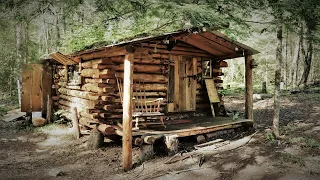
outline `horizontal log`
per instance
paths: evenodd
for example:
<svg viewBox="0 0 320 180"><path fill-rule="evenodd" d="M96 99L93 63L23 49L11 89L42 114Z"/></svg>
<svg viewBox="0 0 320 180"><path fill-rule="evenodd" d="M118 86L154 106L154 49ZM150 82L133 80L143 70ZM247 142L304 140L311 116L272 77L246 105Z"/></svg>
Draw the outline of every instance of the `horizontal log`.
<svg viewBox="0 0 320 180"><path fill-rule="evenodd" d="M135 83L133 86L133 91L137 91L135 92L142 91L165 91L166 93L167 89L167 84L145 84L147 83L143 84L139 84Z"/></svg>
<svg viewBox="0 0 320 180"><path fill-rule="evenodd" d="M96 122L93 120L88 118L82 117L79 119L79 123L84 126L88 127L93 128L97 127L97 122Z"/></svg>
<svg viewBox="0 0 320 180"><path fill-rule="evenodd" d="M82 112L80 112L81 117L84 117L89 118L94 120L99 121L99 119L103 119L110 116L112 114L108 113L88 113L84 111Z"/></svg>
<svg viewBox="0 0 320 180"><path fill-rule="evenodd" d="M137 59L150 59L154 57L151 55L152 53L149 54L148 52L135 52L134 54L134 58Z"/></svg>
<svg viewBox="0 0 320 180"><path fill-rule="evenodd" d="M109 69L100 70L98 69L83 69L81 72L81 76L84 77L101 78L112 78L114 73L114 71Z"/></svg>
<svg viewBox="0 0 320 180"><path fill-rule="evenodd" d="M149 144L154 144L154 143L156 139L152 136L145 136L143 139L144 143Z"/></svg>
<svg viewBox="0 0 320 180"><path fill-rule="evenodd" d="M134 64L146 64L159 65L163 64L164 61L160 59L151 58L149 59L134 59Z"/></svg>
<svg viewBox="0 0 320 180"><path fill-rule="evenodd" d="M115 96L100 96L100 99L103 101L109 102L113 102L113 101L115 98Z"/></svg>
<svg viewBox="0 0 320 180"><path fill-rule="evenodd" d="M116 82L116 80L114 79L97 79L85 78L85 83L100 83L111 84L115 84Z"/></svg>
<svg viewBox="0 0 320 180"><path fill-rule="evenodd" d="M52 96L52 100L54 101L58 101L60 97L58 96Z"/></svg>
<svg viewBox="0 0 320 180"><path fill-rule="evenodd" d="M71 108L67 106L61 105L57 102L58 103L57 108L58 106L60 110L62 110L66 111L70 113L72 112L72 109ZM80 112L80 109L79 110Z"/></svg>
<svg viewBox="0 0 320 180"><path fill-rule="evenodd" d="M96 107L97 105L93 107L91 105L91 107L87 105L79 104L81 103L72 102L62 99L60 99L59 102L59 104L72 108L76 107L78 109L101 109L103 106L104 105L101 105L102 107Z"/></svg>
<svg viewBox="0 0 320 180"><path fill-rule="evenodd" d="M104 58L100 59L96 59L88 61L82 63L81 66L84 68L92 68L93 66L94 64L94 66L99 65L111 65L113 64L111 58Z"/></svg>
<svg viewBox="0 0 320 180"><path fill-rule="evenodd" d="M67 86L67 82L63 82L59 81L58 84L59 86L63 87Z"/></svg>
<svg viewBox="0 0 320 180"><path fill-rule="evenodd" d="M59 102L53 102L53 106L58 107L59 106Z"/></svg>
<svg viewBox="0 0 320 180"><path fill-rule="evenodd" d="M145 108L141 108L141 107L136 106L132 108L135 109L132 111L137 112L146 112L146 109ZM120 115L123 111L123 109L121 108L115 108L113 109L109 112L116 113L120 113ZM160 112L165 112L166 109L164 105L166 104L162 104L162 106L160 108ZM148 109L148 113L150 110L151 109Z"/></svg>
<svg viewBox="0 0 320 180"><path fill-rule="evenodd" d="M57 90L62 94L68 95L80 98L91 100L96 101L94 100L99 100L100 97L99 97L97 93L88 92L84 91L74 90L65 88L61 88Z"/></svg>
<svg viewBox="0 0 320 180"><path fill-rule="evenodd" d="M107 112L105 110L101 109L89 109L86 111L84 112L91 113L102 113Z"/></svg>
<svg viewBox="0 0 320 180"><path fill-rule="evenodd" d="M98 100L89 100L76 97L64 95L65 94L61 94L60 97L61 98L67 100L71 102L82 104L88 106L88 108L95 108L100 106L98 105L102 103L102 101Z"/></svg>
<svg viewBox="0 0 320 180"><path fill-rule="evenodd" d="M80 90L82 88L79 86L71 86L68 85L64 87L68 89Z"/></svg>
<svg viewBox="0 0 320 180"><path fill-rule="evenodd" d="M67 73L67 69L63 68L64 69L59 69L57 72L57 73L60 77L64 77Z"/></svg>
<svg viewBox="0 0 320 180"><path fill-rule="evenodd" d="M124 55L126 54L126 50L122 47L111 47L98 51L92 52L80 55L76 57L83 59L81 60L90 60L94 59L110 57Z"/></svg>
<svg viewBox="0 0 320 180"><path fill-rule="evenodd" d="M152 54L153 59L154 58L158 58L167 59L169 58L169 54L161 54L156 53Z"/></svg>
<svg viewBox="0 0 320 180"><path fill-rule="evenodd" d="M144 142L142 138L138 137L133 137L133 144L137 146L141 146L143 143Z"/></svg>
<svg viewBox="0 0 320 180"><path fill-rule="evenodd" d="M165 92L157 91L159 92L138 92L134 91L133 94L134 97L152 97L161 98L165 98L167 93ZM119 94L119 93L116 93L115 95L118 99L120 95Z"/></svg>
<svg viewBox="0 0 320 180"><path fill-rule="evenodd" d="M101 124L98 126L98 130L105 135L110 135L115 134L115 128L113 126L105 124Z"/></svg>
<svg viewBox="0 0 320 180"><path fill-rule="evenodd" d="M133 79L136 80L141 80L143 82L161 82L165 83L169 80L168 79L166 76L158 74L148 74L138 73L134 73L133 75ZM116 75L116 77L123 78L123 72L117 72Z"/></svg>
<svg viewBox="0 0 320 180"><path fill-rule="evenodd" d="M61 87L60 86L56 84L53 84L52 87L53 89L57 89Z"/></svg>
<svg viewBox="0 0 320 180"><path fill-rule="evenodd" d="M80 112L93 113L100 113L98 114L102 117L103 114L106 113L104 110L98 109L88 109L88 107L80 105L78 110L78 108L77 107L79 114ZM70 112L72 112L72 108L68 106L60 104L57 102L55 103L59 104L56 106L60 108L58 109L64 110Z"/></svg>
<svg viewBox="0 0 320 180"><path fill-rule="evenodd" d="M110 65L98 64L93 64L92 67L94 69L100 69L98 70L107 69L113 69L114 67L114 65Z"/></svg>
<svg viewBox="0 0 320 180"><path fill-rule="evenodd" d="M114 105L105 105L104 104L103 109L107 111L111 111L114 107Z"/></svg>
<svg viewBox="0 0 320 180"><path fill-rule="evenodd" d="M159 65L163 64L163 60L161 59L159 59L153 58L151 55L150 58L141 58L135 57L134 62L134 64L146 64L155 65ZM112 62L116 64L123 64L124 62L124 57L114 57L116 58L112 58Z"/></svg>
<svg viewBox="0 0 320 180"><path fill-rule="evenodd" d="M100 93L109 93L114 92L114 88L113 86L105 87L98 87L97 84L93 83L86 83L88 84L84 84L81 89L84 91L88 91Z"/></svg>
<svg viewBox="0 0 320 180"><path fill-rule="evenodd" d="M138 64L140 65L135 65L134 64L133 69L134 72L132 73L162 73L162 70L163 66L159 65L144 65ZM119 71L123 71L124 69L124 64L121 64L117 66L116 65L115 70Z"/></svg>

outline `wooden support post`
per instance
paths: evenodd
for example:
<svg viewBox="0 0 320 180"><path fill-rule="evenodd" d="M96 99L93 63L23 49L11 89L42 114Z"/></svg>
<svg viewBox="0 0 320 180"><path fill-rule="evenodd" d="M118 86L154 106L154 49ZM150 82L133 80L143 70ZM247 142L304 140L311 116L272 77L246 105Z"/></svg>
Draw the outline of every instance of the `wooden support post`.
<svg viewBox="0 0 320 180"><path fill-rule="evenodd" d="M252 69L251 65L252 61L252 55L248 54L246 54L245 57L245 118L248 119L252 119L253 121L253 92L252 75Z"/></svg>
<svg viewBox="0 0 320 180"><path fill-rule="evenodd" d="M73 116L73 120L72 118L73 124L73 129L75 136L77 139L80 138L80 132L79 123L78 116L78 112L76 107L74 107L72 112Z"/></svg>
<svg viewBox="0 0 320 180"><path fill-rule="evenodd" d="M48 124L51 123L52 115L52 98L51 100L49 93L47 96L47 107L46 111L47 109L46 116L46 117Z"/></svg>
<svg viewBox="0 0 320 180"><path fill-rule="evenodd" d="M132 110L133 112L132 105L132 87L133 79L132 81L133 71L133 66L134 54L130 53L125 55L124 65L124 69L123 90L123 141L123 149L122 162L122 166L125 171L131 170L132 168Z"/></svg>

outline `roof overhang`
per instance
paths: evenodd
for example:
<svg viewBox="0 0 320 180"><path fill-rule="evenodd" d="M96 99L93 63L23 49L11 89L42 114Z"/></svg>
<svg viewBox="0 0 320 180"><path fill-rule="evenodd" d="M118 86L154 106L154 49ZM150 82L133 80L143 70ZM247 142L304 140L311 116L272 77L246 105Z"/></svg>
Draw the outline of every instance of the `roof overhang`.
<svg viewBox="0 0 320 180"><path fill-rule="evenodd" d="M209 53L210 54L217 60L221 60L235 58L242 57L246 54L254 55L260 52L246 45L236 41L229 38L223 34L217 31L210 31L206 32L192 33L193 34L187 33L181 34L178 36L171 39L177 41L180 41L189 44Z"/></svg>
<svg viewBox="0 0 320 180"><path fill-rule="evenodd" d="M50 54L50 58L51 57L56 61L64 65L70 65L79 64L66 56L59 52L55 52L55 53Z"/></svg>
<svg viewBox="0 0 320 180"><path fill-rule="evenodd" d="M212 55L214 59L219 60L230 59L234 58L243 57L247 54L254 55L260 52L244 44L237 41L233 40L225 35L217 31L206 31L198 30L192 29L194 30L180 30L173 32L169 33L165 33L155 36L151 36L132 39L133 40L123 41L118 43L105 46L94 49L90 49L83 51L78 52L71 55L73 57L97 51L106 50L118 46L123 46L131 44L133 45L154 40L164 40L164 39L172 41L180 41L191 45L208 53Z"/></svg>

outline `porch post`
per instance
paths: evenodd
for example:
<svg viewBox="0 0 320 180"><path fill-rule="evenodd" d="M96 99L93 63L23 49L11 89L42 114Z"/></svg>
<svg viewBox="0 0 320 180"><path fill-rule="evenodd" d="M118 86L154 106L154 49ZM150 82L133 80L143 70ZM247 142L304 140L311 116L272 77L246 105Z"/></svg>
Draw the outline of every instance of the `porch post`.
<svg viewBox="0 0 320 180"><path fill-rule="evenodd" d="M133 53L129 53L125 55L124 65L123 92L123 137L122 141L123 144L122 149L123 153L122 158L122 166L125 171L131 170L132 168L132 87L133 65L134 55Z"/></svg>
<svg viewBox="0 0 320 180"><path fill-rule="evenodd" d="M252 60L252 55L246 53L245 58L245 118L248 119L252 119L253 121L253 92L252 75L252 66L251 68Z"/></svg>

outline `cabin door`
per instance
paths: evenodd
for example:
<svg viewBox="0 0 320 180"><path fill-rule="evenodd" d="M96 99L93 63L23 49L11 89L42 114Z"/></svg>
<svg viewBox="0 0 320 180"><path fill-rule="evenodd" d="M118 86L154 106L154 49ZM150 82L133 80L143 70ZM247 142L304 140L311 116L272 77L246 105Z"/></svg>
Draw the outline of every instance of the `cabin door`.
<svg viewBox="0 0 320 180"><path fill-rule="evenodd" d="M196 89L197 83L196 79L197 71L197 58L188 57L180 56L170 56L169 78L168 99L169 103L168 104L168 112L195 111L196 107Z"/></svg>
<svg viewBox="0 0 320 180"><path fill-rule="evenodd" d="M47 97L51 97L52 79L52 70L50 66L48 66L41 64L27 64L23 66L22 77L22 81L21 104L21 112L43 111L43 113L46 113Z"/></svg>

